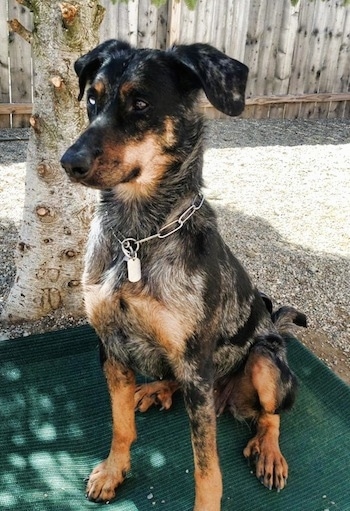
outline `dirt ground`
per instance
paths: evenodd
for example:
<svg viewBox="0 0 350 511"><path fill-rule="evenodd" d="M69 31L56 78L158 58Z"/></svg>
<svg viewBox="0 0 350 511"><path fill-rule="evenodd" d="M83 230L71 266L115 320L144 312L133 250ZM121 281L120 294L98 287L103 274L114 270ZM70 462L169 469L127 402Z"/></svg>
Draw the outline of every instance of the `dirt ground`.
<svg viewBox="0 0 350 511"><path fill-rule="evenodd" d="M275 306L290 304L307 314L309 326L307 330L297 330L297 337L345 381L350 383L350 185L350 120L296 121L264 120L236 120L209 121L204 172L206 196L216 209L222 234L237 257L241 260L260 289L273 298ZM0 130L0 268L0 312L15 276L14 249L17 241L23 206L27 130ZM59 311L35 323L0 326L0 339L11 338L32 333L74 325L80 321Z"/></svg>

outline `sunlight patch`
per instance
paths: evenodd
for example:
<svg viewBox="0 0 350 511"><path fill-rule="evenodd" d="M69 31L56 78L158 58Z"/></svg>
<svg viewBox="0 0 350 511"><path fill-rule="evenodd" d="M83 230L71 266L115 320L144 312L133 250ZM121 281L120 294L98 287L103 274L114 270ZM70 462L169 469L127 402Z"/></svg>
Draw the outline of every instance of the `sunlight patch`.
<svg viewBox="0 0 350 511"><path fill-rule="evenodd" d="M166 460L163 454L159 452L154 452L156 453L152 453L150 457L150 462L153 467L158 468L165 466Z"/></svg>
<svg viewBox="0 0 350 511"><path fill-rule="evenodd" d="M11 493L7 492L1 492L0 495L0 504L1 508L8 508L16 506L17 502L17 500Z"/></svg>
<svg viewBox="0 0 350 511"><path fill-rule="evenodd" d="M18 469L22 469L26 468L27 464L26 459L22 456L15 453L12 453L8 455L8 460L11 465Z"/></svg>
<svg viewBox="0 0 350 511"><path fill-rule="evenodd" d="M54 426L48 423L43 423L35 432L35 434L38 439L45 442L50 442L56 440L57 436L56 430Z"/></svg>
<svg viewBox="0 0 350 511"><path fill-rule="evenodd" d="M21 377L21 373L20 369L15 366L16 365L11 362L6 362L8 363L4 363L1 369L1 375L9 381L13 382L18 381Z"/></svg>

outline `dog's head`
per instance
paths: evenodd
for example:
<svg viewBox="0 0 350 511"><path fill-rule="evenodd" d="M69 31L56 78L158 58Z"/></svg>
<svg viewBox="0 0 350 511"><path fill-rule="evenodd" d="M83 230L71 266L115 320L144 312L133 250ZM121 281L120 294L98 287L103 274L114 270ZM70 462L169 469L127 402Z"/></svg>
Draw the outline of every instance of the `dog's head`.
<svg viewBox="0 0 350 511"><path fill-rule="evenodd" d="M149 195L169 167L187 157L193 146L199 120L195 107L199 91L203 90L214 107L229 115L239 115L244 107L244 94L248 71L246 66L206 44L180 45L166 51L133 48L127 43L110 39L77 60L74 67L79 78L80 95L78 99L82 100L87 84L87 109L90 125L73 146L68 149L60 161L72 179L86 185L104 189L119 187Z"/></svg>

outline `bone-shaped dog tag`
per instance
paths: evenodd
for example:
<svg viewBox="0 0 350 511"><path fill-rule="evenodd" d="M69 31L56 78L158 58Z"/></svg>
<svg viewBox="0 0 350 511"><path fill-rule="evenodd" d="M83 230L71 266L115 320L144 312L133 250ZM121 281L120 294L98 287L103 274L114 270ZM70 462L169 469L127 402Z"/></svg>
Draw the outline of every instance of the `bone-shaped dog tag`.
<svg viewBox="0 0 350 511"><path fill-rule="evenodd" d="M131 282L138 282L141 278L141 265L140 260L139 258L135 256L135 257L127 259L127 264L128 280Z"/></svg>

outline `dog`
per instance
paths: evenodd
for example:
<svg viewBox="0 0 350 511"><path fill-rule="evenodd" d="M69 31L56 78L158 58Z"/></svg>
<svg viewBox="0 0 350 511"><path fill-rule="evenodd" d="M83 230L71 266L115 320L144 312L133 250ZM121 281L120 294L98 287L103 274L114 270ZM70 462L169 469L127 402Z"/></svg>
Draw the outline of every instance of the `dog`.
<svg viewBox="0 0 350 511"><path fill-rule="evenodd" d="M100 197L87 244L83 285L87 318L100 337L102 363L111 399L113 426L112 441L109 456L91 472L87 485L87 499L98 502L108 502L116 497L116 490L130 469L130 446L136 440L135 407L143 411L155 403L169 409L174 391L181 389L189 418L194 459L195 502L193 511L219 511L222 494L222 480L216 443L216 416L227 408L238 418L254 420L257 431L244 450L244 456L255 461L257 476L266 487L281 490L286 486L288 466L279 448L280 412L291 407L295 397L296 379L287 363L284 333L294 323L306 326L305 316L289 306L272 313L271 301L259 292L219 234L215 212L202 193L203 138L204 122L198 110L198 96L203 90L212 105L229 116L239 115L244 110L244 95L248 72L248 67L206 44L177 45L168 50L136 49L124 41L108 40L75 61L75 70L79 79L79 101L87 88L88 127L62 157L61 162L71 181L100 190ZM135 372L152 377L156 382L136 387Z"/></svg>

